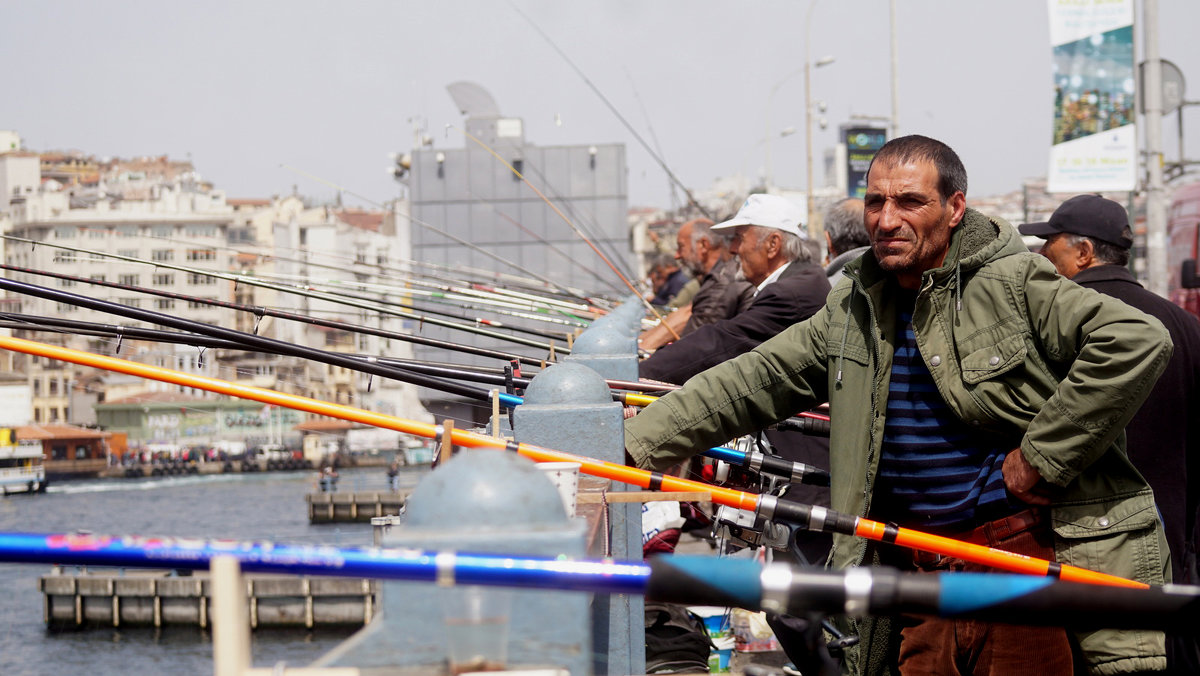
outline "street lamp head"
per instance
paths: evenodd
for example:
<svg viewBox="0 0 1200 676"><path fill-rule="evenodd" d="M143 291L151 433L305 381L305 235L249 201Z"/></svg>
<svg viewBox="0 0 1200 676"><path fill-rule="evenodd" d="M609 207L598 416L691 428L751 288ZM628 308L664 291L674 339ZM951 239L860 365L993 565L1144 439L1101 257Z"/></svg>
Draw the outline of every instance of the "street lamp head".
<svg viewBox="0 0 1200 676"><path fill-rule="evenodd" d="M821 57L814 63L814 67L820 67L831 64L835 61L835 57L831 55L827 55L822 57Z"/></svg>

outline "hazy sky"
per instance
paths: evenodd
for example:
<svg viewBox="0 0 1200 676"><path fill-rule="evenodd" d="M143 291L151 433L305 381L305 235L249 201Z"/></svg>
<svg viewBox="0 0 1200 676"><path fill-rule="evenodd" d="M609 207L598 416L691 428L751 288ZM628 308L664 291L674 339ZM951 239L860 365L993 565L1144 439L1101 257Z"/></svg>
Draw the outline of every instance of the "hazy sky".
<svg viewBox="0 0 1200 676"><path fill-rule="evenodd" d="M380 201L397 195L386 154L412 148L414 119L443 147L461 147L464 137L445 126L462 122L444 86L457 80L472 80L491 92L505 115L524 118L527 140L542 145L624 142L628 148L630 204L671 206L669 179L569 66L505 0L153 2L7 2L0 6L5 92L0 98L0 129L16 129L32 150L78 149L99 155L191 157L199 172L233 197L263 197L292 191L329 199L332 188L280 167L289 164ZM768 107L773 132L792 126L798 133L772 141L774 183L804 187L803 104L807 1L652 0L595 2L513 0L558 44L691 188L704 188L717 176L764 171ZM960 151L970 175L969 197L1017 189L1022 178L1044 176L1051 130L1051 61L1045 1L1039 0L898 0L900 131L936 136ZM822 154L850 114L890 115L888 3L884 0L821 0L812 7L811 58L834 56L836 62L813 72L812 98L827 102L829 127L813 139L818 183ZM1200 99L1200 51L1195 44L1200 1L1160 0L1160 52L1194 79L1189 98ZM1200 109L1186 113L1190 156L1200 160ZM1168 160L1176 157L1176 115L1163 124Z"/></svg>

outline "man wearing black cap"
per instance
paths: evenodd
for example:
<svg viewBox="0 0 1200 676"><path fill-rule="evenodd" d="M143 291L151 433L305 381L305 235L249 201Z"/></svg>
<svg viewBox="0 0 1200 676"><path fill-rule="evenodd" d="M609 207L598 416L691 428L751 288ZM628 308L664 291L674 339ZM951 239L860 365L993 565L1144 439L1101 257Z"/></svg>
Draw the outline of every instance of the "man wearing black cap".
<svg viewBox="0 0 1200 676"><path fill-rule="evenodd" d="M1126 212L1119 203L1094 195L1080 195L1065 201L1046 222L1020 225L1019 232L1047 239L1041 251L1062 274L1082 286L1112 296L1160 320L1169 331L1175 349L1167 367L1141 408L1127 426L1127 451L1131 460L1152 486L1163 520L1170 548L1174 581L1190 584L1197 584L1196 549L1197 508L1200 503L1200 421L1194 413L1200 406L1200 322L1179 307L1143 288L1127 268L1132 240ZM1200 673L1200 652L1193 637L1170 636L1168 642L1168 663L1173 673Z"/></svg>

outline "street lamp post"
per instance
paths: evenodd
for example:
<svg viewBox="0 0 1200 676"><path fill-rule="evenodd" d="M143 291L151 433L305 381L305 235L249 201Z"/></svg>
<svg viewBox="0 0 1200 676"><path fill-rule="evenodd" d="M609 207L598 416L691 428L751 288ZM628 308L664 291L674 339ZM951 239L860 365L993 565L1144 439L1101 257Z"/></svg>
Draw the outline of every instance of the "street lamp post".
<svg viewBox="0 0 1200 676"><path fill-rule="evenodd" d="M764 136L764 140L766 144L765 153L765 187L769 192L773 178L772 147L771 111L773 104L773 100L780 87L793 77L804 72L804 69L798 69L789 73L774 84L769 94L766 107L766 128Z"/></svg>
<svg viewBox="0 0 1200 676"><path fill-rule="evenodd" d="M819 233L814 223L813 176L812 121L812 104L810 83L812 69L833 63L835 58L831 56L820 57L814 65L811 59L811 16L817 0L811 0L806 14L805 63L804 67L805 77L805 117L806 139L806 190L807 224L810 237L815 241L818 239Z"/></svg>
<svg viewBox="0 0 1200 676"><path fill-rule="evenodd" d="M808 48L806 44L805 83L805 116L806 138L806 188L807 222L810 237L815 240L819 235L813 217L814 212L813 189L813 174L812 121L813 115L810 85L810 77L812 68L830 64L834 61L834 57L826 56L819 59L815 64L810 61L807 54Z"/></svg>

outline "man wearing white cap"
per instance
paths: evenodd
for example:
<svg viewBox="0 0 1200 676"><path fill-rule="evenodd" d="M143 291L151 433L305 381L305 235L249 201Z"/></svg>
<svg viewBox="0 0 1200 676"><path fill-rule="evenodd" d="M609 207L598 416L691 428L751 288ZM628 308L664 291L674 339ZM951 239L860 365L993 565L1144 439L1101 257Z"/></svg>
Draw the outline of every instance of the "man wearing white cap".
<svg viewBox="0 0 1200 676"><path fill-rule="evenodd" d="M764 194L750 195L733 219L713 226L714 230L733 229L733 240L730 250L740 258L742 276L756 287L754 300L746 310L734 317L701 327L683 338L658 350L639 366L640 377L680 384L701 371L748 351L792 324L810 317L823 306L830 287L822 269L813 263L805 243L807 235L803 227L804 212L796 205L783 197Z"/></svg>

